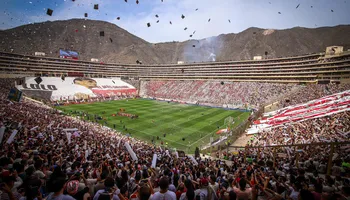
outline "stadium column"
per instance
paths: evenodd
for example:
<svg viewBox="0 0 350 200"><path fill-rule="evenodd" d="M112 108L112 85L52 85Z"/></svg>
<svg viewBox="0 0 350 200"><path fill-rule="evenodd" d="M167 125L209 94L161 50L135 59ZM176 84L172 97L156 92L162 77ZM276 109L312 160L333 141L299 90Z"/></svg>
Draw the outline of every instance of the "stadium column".
<svg viewBox="0 0 350 200"><path fill-rule="evenodd" d="M294 151L296 155L296 167L299 168L299 153L297 151L297 146L294 146Z"/></svg>
<svg viewBox="0 0 350 200"><path fill-rule="evenodd" d="M334 143L331 143L331 149L328 161L327 168L327 175L330 175L331 174L332 162L333 155L334 151Z"/></svg>
<svg viewBox="0 0 350 200"><path fill-rule="evenodd" d="M228 157L229 147L229 141L227 139L226 144L226 151Z"/></svg>
<svg viewBox="0 0 350 200"><path fill-rule="evenodd" d="M275 169L276 165L276 147L273 147L273 166Z"/></svg>
<svg viewBox="0 0 350 200"><path fill-rule="evenodd" d="M210 156L212 156L212 147L213 149L211 142L210 144Z"/></svg>

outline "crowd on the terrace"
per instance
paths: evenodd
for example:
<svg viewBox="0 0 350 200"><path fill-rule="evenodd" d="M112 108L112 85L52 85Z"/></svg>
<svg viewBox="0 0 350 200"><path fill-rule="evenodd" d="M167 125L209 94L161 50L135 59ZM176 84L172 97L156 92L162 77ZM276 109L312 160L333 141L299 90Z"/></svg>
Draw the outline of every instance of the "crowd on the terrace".
<svg viewBox="0 0 350 200"><path fill-rule="evenodd" d="M252 137L249 146L265 146L288 145L318 143L345 142L350 140L350 112L346 111L329 116L298 122L291 124L284 125L266 130ZM295 154L299 154L299 163L300 167L304 167L310 173L317 171L318 173L325 174L327 169L327 165L331 149L331 145L317 145L313 146L307 146L287 147L277 148L277 152L280 156L279 168L287 167L291 164L285 161L291 160ZM332 159L332 175L337 176L350 176L350 158L349 154L350 150L350 144L341 144L336 146L335 146ZM273 154L273 148L264 148L260 149L260 153L257 149L250 149L248 153L255 157Z"/></svg>
<svg viewBox="0 0 350 200"><path fill-rule="evenodd" d="M182 101L192 102L200 104L211 104L220 106L227 105L233 105L234 107L249 108L258 108L260 105L264 105L273 101L273 100L278 99L291 92L300 88L301 86L294 84L279 84L269 83L247 82L232 82L210 81L197 80L189 81L142 81L141 86L142 96L146 96L158 98L171 99Z"/></svg>
<svg viewBox="0 0 350 200"><path fill-rule="evenodd" d="M170 99L201 104L209 104L221 106L232 105L233 107L248 108L258 108L262 105L266 105L278 101L280 108L302 103L328 95L336 93L350 89L350 84L329 84L325 85L317 84L300 85L292 84L278 84L268 83L246 82L231 82L209 81L196 80L192 81L178 81L145 81L141 82L142 93L141 96L145 96L157 98Z"/></svg>
<svg viewBox="0 0 350 200"><path fill-rule="evenodd" d="M302 144L308 143L331 142L344 141L350 138L350 111L345 111L347 112L342 112L332 115L305 121L282 125L281 126L264 131L256 137L255 145L260 145L264 146L269 145L279 145Z"/></svg>
<svg viewBox="0 0 350 200"><path fill-rule="evenodd" d="M279 106L282 108L292 105L300 104L301 103L305 103L311 100L318 99L325 96L337 93L348 90L350 90L350 83L345 83L347 84L311 84L303 86L287 95L279 101Z"/></svg>
<svg viewBox="0 0 350 200"><path fill-rule="evenodd" d="M139 200L195 200L227 199L231 200L268 199L318 200L323 199L350 199L350 185L345 172L341 170L350 165L340 166L336 163L332 172L341 171L333 176L323 176L318 169L312 168L312 160L306 160L307 156L300 156L299 163L295 163L296 153L291 151L291 159L285 157L274 162L271 154L257 151L259 156L254 156L244 159L241 149L237 154L232 154L230 161L218 160L205 158L179 157L175 153L120 134L106 127L74 118L61 115L52 108L26 100L18 103L7 100L7 94L14 81L10 79L0 79L0 130L5 129L1 142L0 157L0 200L69 200L76 199L86 200L90 199L97 200L122 200L126 199ZM336 119L346 116L344 121L335 121L332 117L327 126L322 120L317 122L320 126L342 131L341 133L349 131L349 113L341 113ZM299 128L304 134L310 136L313 130L312 122L305 129ZM317 131L316 137L333 133L327 129L321 133ZM348 156L343 153L337 156L347 163ZM301 141L301 133L293 138L294 142ZM157 156L155 167L153 161L154 154ZM278 133L272 133L274 138L279 138ZM258 135L253 142L260 143ZM303 167L295 168L303 162ZM132 150L135 154L129 152L129 145ZM312 174L304 173L312 170ZM255 150L248 153L253 155ZM268 140L269 144L275 142ZM292 131L294 127L287 130ZM66 133L73 130L71 134Z"/></svg>

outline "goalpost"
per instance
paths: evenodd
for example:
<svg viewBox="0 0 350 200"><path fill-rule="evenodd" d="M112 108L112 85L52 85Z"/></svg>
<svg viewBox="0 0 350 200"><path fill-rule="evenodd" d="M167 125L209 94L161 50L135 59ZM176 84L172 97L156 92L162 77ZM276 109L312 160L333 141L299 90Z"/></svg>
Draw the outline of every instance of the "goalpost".
<svg viewBox="0 0 350 200"><path fill-rule="evenodd" d="M224 120L224 125L230 130L232 130L232 127L235 122L233 117L230 116L228 117Z"/></svg>

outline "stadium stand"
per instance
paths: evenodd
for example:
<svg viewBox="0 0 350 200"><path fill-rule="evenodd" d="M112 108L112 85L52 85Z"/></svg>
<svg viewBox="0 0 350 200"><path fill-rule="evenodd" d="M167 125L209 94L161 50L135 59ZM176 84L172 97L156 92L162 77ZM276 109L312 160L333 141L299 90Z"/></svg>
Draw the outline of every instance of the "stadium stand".
<svg viewBox="0 0 350 200"><path fill-rule="evenodd" d="M226 106L242 108L256 108L267 103L280 98L301 86L293 84L255 83L257 82L226 82L201 80L185 81L178 81L142 81L141 84L140 96L161 98L162 99L169 99L194 103L202 105L213 105L226 107Z"/></svg>
<svg viewBox="0 0 350 200"><path fill-rule="evenodd" d="M273 128L283 126L287 124L294 123L299 123L306 120L316 118L332 115L343 112L345 112L350 109L350 102L349 100L350 90L348 90L343 92L334 94L317 99L301 104L286 107L275 111L264 113L261 120L254 121L254 130L248 131L248 133L250 132L253 134L267 128Z"/></svg>
<svg viewBox="0 0 350 200"><path fill-rule="evenodd" d="M350 54L346 53L329 58L321 54L315 54L289 58L282 58L257 61L247 61L185 64L179 65L136 65L102 64L52 58L0 53L0 69L2 74L8 73L27 77L26 79L0 78L0 137L1 199L21 200L90 199L98 200L103 199L172 199L255 199L350 199L350 180L349 132L350 126L349 99L349 84L342 84L343 79L349 78L349 64ZM260 108L277 101L281 109L266 114L265 118L261 118L255 125L277 121L276 117L290 117L283 123L273 123L272 127L252 136L246 146L226 145L227 149L214 152L217 158L194 155L181 155L176 151L155 146L124 135L99 124L64 115L56 110L42 103L25 98L19 102L8 101L9 89L16 87L26 92L23 85L29 88L44 89L34 79L40 75L45 89L49 88L46 83L50 83L52 90L50 95L39 94L35 97L57 100L64 96L70 99L70 90L93 95L90 88L74 86L74 81L94 80L94 87L101 85L113 86L111 80L115 81L117 86L126 86L134 92L139 88L141 97L169 99L194 103L242 107ZM312 84L301 85L296 83L316 83L320 81L330 82L337 81L341 84L322 85ZM322 114L314 118L314 114L319 114L317 108L321 108ZM133 87L125 82L132 82ZM109 77L122 77L117 79Z"/></svg>
<svg viewBox="0 0 350 200"><path fill-rule="evenodd" d="M285 96L279 103L280 108L283 108L292 105L294 105L307 102L311 100L318 99L322 97L341 92L349 89L350 88L350 84L349 83L346 83L342 84L329 84L323 85L325 84L319 85L321 84L312 84L305 86L302 87L294 92L289 96ZM296 96L299 98L292 98ZM309 95L304 95L307 94Z"/></svg>
<svg viewBox="0 0 350 200"><path fill-rule="evenodd" d="M70 100L72 101L85 99L87 102L91 99L98 98L104 98L118 96L136 96L137 90L131 85L123 81L118 78L97 78L75 77L57 78L59 77L41 77L41 81L39 84L35 81L36 77L26 77L23 84L17 85L16 87L23 92L28 96L54 101L63 100Z"/></svg>
<svg viewBox="0 0 350 200"><path fill-rule="evenodd" d="M296 57L286 58L269 59L257 61L239 61L202 63L198 63L158 65L139 65L117 64L105 64L56 58L40 57L25 55L20 55L1 52L0 55L0 67L1 71L15 74L25 74L28 76L35 76L39 75L46 76L74 76L97 77L115 77L134 78L146 80L153 79L215 79L241 81L299 83L314 82L318 80L336 80L349 78L349 69L350 53L346 52L326 58L324 54L315 54Z"/></svg>
<svg viewBox="0 0 350 200"><path fill-rule="evenodd" d="M7 94L10 88L14 86L14 79L2 79L0 85L1 94L0 98L1 126L5 127L1 153L1 161L3 189L0 198L18 199L22 196L29 198L40 195L49 199L57 198L70 199L102 198L105 191L108 199L110 194L115 199L138 199L152 195L151 199L158 199L159 195L169 194L168 199L196 199L194 198L223 199L229 196L244 199L270 198L281 199L302 197L308 199L318 199L347 198L349 187L349 164L348 143L340 143L348 140L350 112L344 112L328 117L309 120L290 126L286 129L280 128L273 129L255 137L244 150L240 148L232 153L226 151L218 157L224 156L227 160L221 160L187 157L179 158L177 154L122 135L110 129L97 124L62 115L50 107L27 100L20 102L11 102L7 100ZM268 144L293 144L313 139L317 141L329 139L338 143L324 143L317 146L309 146L302 144L296 148L292 146L281 147L277 146L269 147ZM151 167L154 154L157 156L155 168ZM321 131L317 134L312 134L316 124ZM281 135L285 134L293 138L286 141ZM21 130L22 134L17 134L13 129ZM134 153L128 153L129 146ZM32 193L33 184L37 189Z"/></svg>

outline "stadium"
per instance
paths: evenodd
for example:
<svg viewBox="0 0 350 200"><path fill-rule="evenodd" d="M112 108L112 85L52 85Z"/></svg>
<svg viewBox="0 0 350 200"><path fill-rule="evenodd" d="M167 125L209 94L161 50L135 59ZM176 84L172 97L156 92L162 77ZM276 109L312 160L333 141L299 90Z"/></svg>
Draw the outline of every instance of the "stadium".
<svg viewBox="0 0 350 200"><path fill-rule="evenodd" d="M66 35L59 33L61 28L56 28L57 34L48 28L46 22L21 26L0 32L2 42L0 46L0 171L0 199L23 200L59 199L96 200L155 199L177 200L190 199L234 199L309 199L313 200L330 199L350 199L350 53L348 39L339 37L347 28L340 29L332 28L333 37L339 36L334 43L323 43L315 38L315 48L293 50L292 46L272 48L282 31L268 29L249 33L249 37L265 37L258 45L246 44L238 60L226 59L235 56L221 50L208 50L224 40L223 36L197 41L196 45L178 43L174 51L171 43L146 44L144 40L128 44L118 52L107 52L111 45L120 41L110 35L117 34L110 23L90 20L84 26L108 27L94 36L107 43L94 49L87 41L91 33L81 33L75 26L83 21L74 19L65 21L49 22L59 26L63 23L77 35L67 37L68 43L56 48ZM37 38L34 45L25 45L34 40L27 32L28 38L18 37L28 29L38 31L43 35ZM130 42L127 35L126 31L120 36L122 42ZM140 58L133 63L127 62L136 55ZM53 9L47 9L47 15L52 17ZM44 43L48 33L55 35ZM187 47L200 49L196 54ZM260 44L264 48L254 55ZM91 53L84 49L89 49L103 53ZM94 4L93 9L99 11L99 4ZM77 41L74 47L68 42ZM181 20L187 19L182 13ZM250 54L242 54L249 49ZM243 34L234 37L243 38Z"/></svg>

